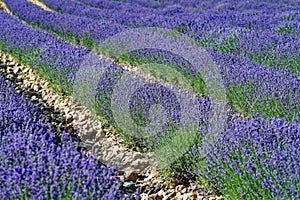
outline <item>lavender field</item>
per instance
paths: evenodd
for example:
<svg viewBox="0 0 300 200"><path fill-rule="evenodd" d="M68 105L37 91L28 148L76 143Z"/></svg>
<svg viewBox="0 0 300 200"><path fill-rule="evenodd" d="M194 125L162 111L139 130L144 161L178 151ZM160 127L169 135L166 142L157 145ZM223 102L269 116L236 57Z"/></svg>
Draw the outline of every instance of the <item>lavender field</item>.
<svg viewBox="0 0 300 200"><path fill-rule="evenodd" d="M58 95L78 98L107 126L111 126L128 148L143 153L155 152L157 159L157 170L164 181L184 184L189 182L224 199L300 199L300 20L300 2L296 0L254 0L250 1L222 0L218 1L200 0L48 0L0 0L4 8L0 10L0 53L8 54L41 76ZM0 199L138 199L140 190L131 195L125 194L122 180L118 179L116 166L107 166L78 146L81 141L75 140L66 132L61 133L50 124L39 108L15 89L16 82L7 79L5 74L0 73ZM178 199L170 196L163 199Z"/></svg>

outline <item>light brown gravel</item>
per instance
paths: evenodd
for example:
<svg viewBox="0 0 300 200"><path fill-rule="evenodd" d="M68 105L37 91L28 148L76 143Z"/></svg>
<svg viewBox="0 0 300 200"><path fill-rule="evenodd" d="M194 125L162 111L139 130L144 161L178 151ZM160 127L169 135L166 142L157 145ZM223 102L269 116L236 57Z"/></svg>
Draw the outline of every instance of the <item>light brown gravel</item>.
<svg viewBox="0 0 300 200"><path fill-rule="evenodd" d="M1 9L6 12L12 15L13 15L7 7L5 3L2 1L0 1L0 9Z"/></svg>
<svg viewBox="0 0 300 200"><path fill-rule="evenodd" d="M52 11L52 10L43 3L37 0L27 0L27 1L32 3L40 7L45 10L53 12Z"/></svg>

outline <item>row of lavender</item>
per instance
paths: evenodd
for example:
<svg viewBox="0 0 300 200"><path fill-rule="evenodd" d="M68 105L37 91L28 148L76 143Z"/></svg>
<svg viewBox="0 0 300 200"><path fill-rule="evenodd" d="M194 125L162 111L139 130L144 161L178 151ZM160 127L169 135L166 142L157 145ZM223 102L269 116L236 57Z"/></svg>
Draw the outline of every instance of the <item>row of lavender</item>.
<svg viewBox="0 0 300 200"><path fill-rule="evenodd" d="M294 123L289 123L279 119L272 119L268 121L261 119L250 120L248 119L244 121L236 121L229 123L226 130L215 146L215 154L208 155L215 155L208 158L207 168L200 162L202 158L197 158L197 149L195 146L192 157L190 161L195 164L186 166L194 166L199 174L195 173L192 168L187 167L187 171L190 171L192 176L200 177L201 176L207 178L211 184L215 184L223 193L231 196L248 197L271 197L280 198L282 193L284 198L296 198L299 191L299 178L297 175L299 171L299 158L296 157L299 153L299 126ZM256 66L242 57L237 57L233 54L227 53L237 60L230 59L222 54L214 52L227 62L234 65L240 59L243 63L248 62L253 66L252 70L256 70ZM250 153L257 152L258 162L252 154L243 154L244 147L248 147ZM9 41L15 41L17 45L24 42L17 40L18 36L10 36ZM277 158L282 159L287 162L277 166L273 165ZM259 175L251 177L244 174L250 173L252 169ZM294 79L291 83L295 84L293 90L297 90L297 79ZM236 148L241 149L241 153L233 157ZM249 167L241 168L248 165L244 162L248 159L249 163ZM49 58L54 60L53 55L48 53ZM18 26L25 26L15 20ZM233 167L237 168L234 172L229 170ZM244 144L237 140L243 138ZM213 170L209 170L212 166L217 166ZM67 55L67 48L65 54L56 54L59 55ZM239 70L239 64L234 69ZM110 80L115 78L109 76L108 79ZM36 43L33 47L40 47ZM289 83L285 86L289 89ZM273 140L278 136L279 140ZM295 152L295 154L289 154L289 152ZM58 49L55 53L60 53ZM230 138L226 137L230 133ZM235 166L230 166L233 162ZM65 46L71 46L66 43ZM284 151L275 151L279 149ZM219 158L227 158L222 160ZM232 179L236 182L231 182ZM5 31L9 30L8 27ZM12 32L4 33L9 34ZM264 183L263 185L258 183Z"/></svg>
<svg viewBox="0 0 300 200"><path fill-rule="evenodd" d="M299 32L297 22L299 18L295 12L297 8L289 6L283 7L274 7L275 11L269 12L269 7L263 7L263 11L259 10L261 13L257 14L258 10L253 9L254 5L239 5L245 10L227 8L221 9L222 13L214 14L207 14L210 12L195 13L195 16L190 16L186 13L170 16L173 20L169 20L165 17L154 12L139 12L138 9L133 12L129 12L126 8L120 11L119 8L114 10L110 9L99 9L86 7L82 4L72 1L64 2L66 1L46 1L50 6L68 13L83 16L94 13L100 17L90 16L90 18L100 20L98 24L94 24L81 17L74 17L75 20L68 26L62 26L69 16L50 14L47 12L43 12L43 16L51 17L55 22L60 22L58 26L48 25L53 22L45 22L46 17L41 17L41 12L29 5L31 3L21 4L33 11L38 11L36 15L22 12L13 5L17 1L5 1L8 5L19 16L29 22L40 23L43 28L54 29L54 31L60 31L66 34L74 33L82 37L84 33L92 37L93 42L100 42L94 38L101 35L106 36L105 32L90 30L96 28L103 27L99 23L105 21L108 23L114 22L113 28L118 23L121 29L114 28L116 30L110 34L112 35L124 30L124 26L137 27L148 26L152 27L154 26L166 28L178 29L185 27L185 31L198 37L202 35L208 34L204 40L209 40L212 44L207 45L220 46L218 41L227 42L219 38L212 39L212 37L220 37L220 34L233 37L230 39L238 40L236 45L230 49L222 49L225 51L242 50L242 52L247 52L248 56L253 57L257 60L261 60L264 55L267 58L271 56L275 56L263 63L273 65L278 67L287 66L297 72L298 61L295 55L299 54L299 38L295 37ZM125 18L133 14L139 14L138 20L152 19L149 23L139 25L134 19L135 24L127 24L129 20ZM296 33L289 35L279 34L275 31L290 31ZM161 20L155 20L152 15L161 17ZM242 30L245 28L254 26L250 31ZM113 18L119 19L123 19L124 22L114 21ZM68 28L72 30L64 30L60 27ZM191 21L185 21L185 16ZM262 13L267 13L265 17ZM208 25L212 27L202 27ZM238 18L240 22L236 22ZM78 25L81 27L79 31ZM288 60L284 60L287 56ZM258 21L258 16L261 21ZM61 21L64 17L66 19Z"/></svg>
<svg viewBox="0 0 300 200"><path fill-rule="evenodd" d="M240 5L244 10L227 8L220 9L220 13L210 13L214 9L204 12L191 14L186 12L180 13L176 13L170 16L151 12L141 12L137 9L133 11L134 6L130 9L124 9L120 11L119 8L111 9L105 9L91 8L77 2L71 1L44 1L51 6L66 13L72 14L73 21L71 23L69 15L60 15L41 10L27 2L27 3L22 2L21 6L34 11L29 13L16 6L21 1L10 1L5 1L11 9L20 17L31 23L36 23L47 29L60 32L64 34L74 34L78 36L77 39L89 37L96 45L107 37L128 29L128 27L158 27L176 29L199 39L200 44L206 47L225 52L242 53L248 57L264 65L287 69L297 74L299 73L299 51L300 39L296 37L299 33L299 17L296 12L297 8L290 6L281 6L273 8L271 4L259 10L251 4L249 5ZM139 20L148 20L147 22L139 24ZM284 34L279 32L292 32L289 34ZM275 10L269 13L270 7ZM90 20L80 16L85 16L92 19ZM45 20L49 18L53 19L50 22ZM135 22L132 24L128 23L131 21ZM136 18L131 15L138 15ZM130 17L135 19L127 19Z"/></svg>
<svg viewBox="0 0 300 200"><path fill-rule="evenodd" d="M192 154L190 162L194 164L194 171L189 168L187 171L198 174L198 180L200 184L207 184L219 191L228 199L300 199L300 190L299 186L300 180L300 160L299 156L300 150L300 126L299 121L291 123L279 118L271 118L267 120L256 116L252 119L234 119L232 123L228 123L225 131L221 134L217 140L210 144L208 155L204 162L201 158L201 148L194 146L192 149ZM203 182L203 178L209 181Z"/></svg>
<svg viewBox="0 0 300 200"><path fill-rule="evenodd" d="M195 32L201 34L200 29L205 23L208 27L214 25L218 26L231 25L240 27L249 26L255 26L252 28L265 28L270 29L282 24L283 17L293 16L293 17L298 18L296 6L284 5L280 5L272 3L238 1L225 2L220 1L216 2L207 1L198 4L199 7L194 8L186 7L175 8L179 6L175 6L159 9L149 9L137 7L136 5L129 5L125 3L118 2L118 6L109 9L105 8L98 8L87 6L85 4L72 0L66 2L62 1L44 0L43 2L50 7L61 12L79 16L84 16L95 19L109 19L117 23L134 27L141 26L155 26L169 28L165 26L176 29L178 25L188 25L185 27ZM88 1L90 5L96 5L98 4ZM111 3L111 1L102 1L102 4L106 2ZM221 18L227 18L227 22ZM213 23L207 24L208 20ZM165 22L160 25L159 22ZM218 22L224 22L223 25Z"/></svg>
<svg viewBox="0 0 300 200"><path fill-rule="evenodd" d="M78 151L79 143L73 140L69 134L65 133L60 137L47 118L41 111L25 98L24 94L17 94L12 83L6 80L4 75L0 74L0 161L0 198L3 199L125 199L124 194L121 188L122 182L116 178L116 170L105 166L90 155L87 157L83 151Z"/></svg>
<svg viewBox="0 0 300 200"><path fill-rule="evenodd" d="M69 91L76 73L82 60L89 52L88 50L82 47L76 47L46 32L35 29L25 25L17 19L1 11L1 32L0 36L1 46L2 49L17 56L18 59L39 71L40 74L63 92Z"/></svg>
<svg viewBox="0 0 300 200"><path fill-rule="evenodd" d="M134 5L123 4L120 3L113 9L111 5L108 9L102 6L101 8L89 7L82 3L75 1L59 1L45 0L44 3L51 7L64 13L80 16L84 16L96 20L110 20L115 23L125 26L134 27L158 27L175 29L199 39L202 45L213 48L221 48L222 51L234 51L234 53L242 53L251 58L264 65L275 67L288 68L295 73L299 73L299 50L300 42L297 36L300 34L299 23L298 4L293 5L273 3L255 2L236 1L226 2L206 2L198 7L194 8L180 6L178 9L170 7L159 9L144 10ZM99 1L82 1L91 5L97 6ZM228 45L231 38L233 43Z"/></svg>
<svg viewBox="0 0 300 200"><path fill-rule="evenodd" d="M265 114L268 117L270 116L288 117L290 119L298 115L300 94L299 84L299 76L297 76L299 70L299 52L300 39L292 36L287 36L269 30L261 31L259 29L266 26L266 24L259 24L258 27L250 31L238 30L228 32L226 26L219 30L218 33L214 32L207 34L207 38L201 39L203 41L206 40L204 43L212 43L212 48L208 47L215 61L221 66L224 73L224 81L226 82L229 89L228 96L232 104L245 113L255 113L255 112ZM90 47L96 46L110 36L115 35L130 28L121 24L111 23L111 21L105 21L106 19L99 21L82 17L78 17L73 15L59 14L54 12L45 11L37 6L24 0L5 0L7 6L17 15L28 22L38 24L42 28L56 33L61 33L60 36L66 36L72 34L68 39L72 41L73 39L80 40L86 46ZM149 52L140 51L136 52L135 57L146 59L149 62L154 55L163 54L165 63L170 63L176 66L182 65L181 61L174 61L174 55L166 55L168 52ZM216 24L224 25L223 24L229 23L229 26L232 29L232 24L236 23L236 21L227 22L227 17L218 17L222 21L216 22ZM69 9L76 10L78 6L89 13L91 13L88 7L84 9L80 3L81 7L74 2L77 7L73 9L72 4L68 3ZM264 64L272 66L264 67L263 65L256 62L257 60L264 59ZM135 59L133 56L123 60L132 63ZM273 20L273 15L267 15L268 20ZM199 29L200 24L195 24L198 26L198 31L204 31L204 29ZM181 17L173 17L173 19L178 21ZM218 33L222 35L223 39L213 37L219 37ZM276 15L275 19L278 19L282 15ZM206 17L206 22L212 19ZM141 64L139 61L133 64ZM247 22L248 25L254 22ZM155 24L148 24L153 27ZM176 28L177 25L169 28ZM283 70L278 70L278 68L283 68ZM59 6L66 5L61 3ZM295 72L295 75L289 71ZM58 5L59 1L55 1ZM108 9L108 14L111 9ZM166 24L171 24L167 21ZM286 10L291 9L287 7ZM94 13L100 13L95 11ZM274 27L274 21L272 21Z"/></svg>

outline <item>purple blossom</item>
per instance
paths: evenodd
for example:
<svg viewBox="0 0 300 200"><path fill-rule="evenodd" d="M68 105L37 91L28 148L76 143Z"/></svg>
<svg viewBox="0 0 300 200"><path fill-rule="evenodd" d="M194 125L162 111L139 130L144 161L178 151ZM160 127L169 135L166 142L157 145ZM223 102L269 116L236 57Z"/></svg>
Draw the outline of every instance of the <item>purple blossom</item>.
<svg viewBox="0 0 300 200"><path fill-rule="evenodd" d="M35 107L32 103L27 101L23 95L16 94L13 85L6 83L4 77L0 74L0 111L1 115L0 126L0 138L1 142L0 155L0 175L1 179L0 186L0 195L1 199L23 198L34 199L72 199L76 198L85 199L104 199L104 196L114 199L124 199L124 193L120 189L122 182L116 178L116 169L107 167L98 161L92 156L86 156L83 151L78 151L78 142L74 141L69 134L64 133L60 139L58 134L39 109Z"/></svg>
<svg viewBox="0 0 300 200"><path fill-rule="evenodd" d="M258 196L264 198L269 198L282 199L286 198L291 199L295 197L299 198L299 191L295 190L300 181L299 172L299 164L300 130L300 126L294 122L288 122L282 119L276 118L272 118L265 120L257 116L252 119L247 118L243 120L236 118L232 123L228 125L225 132L215 141L210 145L210 152L207 156L206 161L206 167L202 165L195 171L209 180L215 180L210 183L220 189L223 193L232 194L240 193L240 197L243 198ZM242 187L237 191L234 185L240 184ZM194 149L194 155L199 155Z"/></svg>

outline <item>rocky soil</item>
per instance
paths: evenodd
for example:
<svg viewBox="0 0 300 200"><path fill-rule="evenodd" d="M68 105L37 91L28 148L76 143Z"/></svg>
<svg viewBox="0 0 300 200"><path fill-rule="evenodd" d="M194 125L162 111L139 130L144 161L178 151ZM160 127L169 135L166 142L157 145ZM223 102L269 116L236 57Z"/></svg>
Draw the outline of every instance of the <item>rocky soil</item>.
<svg viewBox="0 0 300 200"><path fill-rule="evenodd" d="M49 11L53 11L51 9L46 6L46 5L42 3L38 0L27 0L30 2L37 5L43 9Z"/></svg>
<svg viewBox="0 0 300 200"><path fill-rule="evenodd" d="M8 8L6 6L4 2L0 1L0 9L1 9L6 12L12 15L12 14Z"/></svg>

